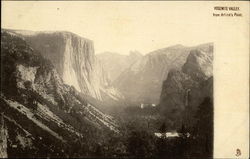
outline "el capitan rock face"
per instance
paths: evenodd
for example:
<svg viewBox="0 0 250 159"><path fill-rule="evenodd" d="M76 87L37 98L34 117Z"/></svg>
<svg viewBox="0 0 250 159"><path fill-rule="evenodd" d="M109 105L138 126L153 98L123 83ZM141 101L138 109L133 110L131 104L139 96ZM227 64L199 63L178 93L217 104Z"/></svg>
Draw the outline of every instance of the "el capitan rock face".
<svg viewBox="0 0 250 159"><path fill-rule="evenodd" d="M213 50L211 46L206 52L199 49L191 50L186 62L183 66L181 70L171 70L169 73L167 79L163 83L160 101L160 108L163 113L166 117L168 123L174 127L180 127L184 123L187 125L191 125L195 122L193 118L198 106L200 105L203 100L207 97L213 98Z"/></svg>
<svg viewBox="0 0 250 159"><path fill-rule="evenodd" d="M102 65L95 57L94 49L94 45L92 41L85 38L79 36L73 33L63 31L47 32L32 32L28 31L8 30L25 39L26 42L33 48L41 52L42 56L51 61L55 67L58 73L62 79L66 84L74 86L77 90L83 93L91 96L99 100L102 100L101 92L101 88L109 86L109 81L106 75L103 70Z"/></svg>
<svg viewBox="0 0 250 159"><path fill-rule="evenodd" d="M8 157L26 157L33 156L46 157L50 156L55 157L67 157L67 155L74 157L86 156L95 150L86 147L85 152L77 152L77 147L81 147L84 144L89 146L97 144L100 140L99 135L104 130L107 132L117 132L117 124L111 116L105 114L86 101L75 88L65 84L50 61L46 59L38 52L31 47L22 39L15 35L2 31L1 42L1 58L2 62L1 75L1 82L0 111L4 120L8 133ZM82 144L77 141L81 140Z"/></svg>

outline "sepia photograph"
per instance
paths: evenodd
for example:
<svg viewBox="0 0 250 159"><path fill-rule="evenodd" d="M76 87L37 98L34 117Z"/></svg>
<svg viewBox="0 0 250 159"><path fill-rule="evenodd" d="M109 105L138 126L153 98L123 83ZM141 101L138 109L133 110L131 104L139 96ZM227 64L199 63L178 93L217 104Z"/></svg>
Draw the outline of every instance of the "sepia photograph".
<svg viewBox="0 0 250 159"><path fill-rule="evenodd" d="M218 114L230 112L233 108L223 102L231 103L229 98L218 94L223 90L228 90L226 81L219 77L231 78L225 74L216 72L226 67L236 79L232 67L218 65L221 63L230 65L229 52L220 51L222 33L217 35L218 28L228 33L235 29L222 29L218 23L219 19L231 21L244 21L249 11L249 3L228 3L207 2L205 6L202 2L160 1L14 1L1 1L2 6L1 43L1 68L0 125L0 158L132 158L197 159L216 158L217 144L226 146L223 137L220 122L224 114ZM233 121L245 121L244 125L237 126L242 133L237 146L229 143L233 147L227 155L221 152L222 158L232 154L235 158L248 155L247 151L249 139L245 133L249 133L248 120L249 116L245 114ZM246 43L250 40L247 36L248 41L238 42L243 54L249 57ZM245 103L241 104L240 110L247 110L249 105L244 95ZM240 27L249 32L249 26L239 23ZM247 76L246 72L238 71L239 78ZM224 116L222 125L230 125ZM225 39L235 39L226 34ZM249 61L237 62L243 64L249 64ZM243 84L247 78L243 79L239 85ZM230 129L225 128L225 132Z"/></svg>

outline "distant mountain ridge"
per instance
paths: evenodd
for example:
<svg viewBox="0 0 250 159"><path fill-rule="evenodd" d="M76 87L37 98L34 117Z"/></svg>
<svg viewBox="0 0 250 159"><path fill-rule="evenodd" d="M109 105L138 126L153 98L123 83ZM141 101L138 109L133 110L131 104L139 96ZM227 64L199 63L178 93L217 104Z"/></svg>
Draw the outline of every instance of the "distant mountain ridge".
<svg viewBox="0 0 250 159"><path fill-rule="evenodd" d="M130 100L133 103L153 103L157 104L159 103L162 85L162 83L167 77L169 70L174 69L181 69L187 58L191 50L196 49L196 48L207 52L212 46L211 42L206 44L204 44L192 47L187 47L180 45L176 45L151 52L147 54L135 62L128 68L115 80L113 85L119 89L124 95L126 99Z"/></svg>
<svg viewBox="0 0 250 159"><path fill-rule="evenodd" d="M101 53L96 55L97 59L98 59L102 62L104 70L107 72L111 83L115 80L116 80L119 75L132 64L141 58L142 58L143 55L140 53L136 51L131 51L129 55L124 55L116 53L111 52L107 52Z"/></svg>

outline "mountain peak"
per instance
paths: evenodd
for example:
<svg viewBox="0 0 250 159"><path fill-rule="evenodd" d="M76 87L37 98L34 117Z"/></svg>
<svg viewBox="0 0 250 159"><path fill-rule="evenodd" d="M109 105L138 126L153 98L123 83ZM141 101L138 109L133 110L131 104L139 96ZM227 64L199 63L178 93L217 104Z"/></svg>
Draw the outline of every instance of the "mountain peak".
<svg viewBox="0 0 250 159"><path fill-rule="evenodd" d="M168 47L170 49L178 49L186 47L185 46L181 44L178 44Z"/></svg>
<svg viewBox="0 0 250 159"><path fill-rule="evenodd" d="M138 51L136 50L134 51L130 51L129 53L129 57L135 58L134 57L136 58L144 56Z"/></svg>

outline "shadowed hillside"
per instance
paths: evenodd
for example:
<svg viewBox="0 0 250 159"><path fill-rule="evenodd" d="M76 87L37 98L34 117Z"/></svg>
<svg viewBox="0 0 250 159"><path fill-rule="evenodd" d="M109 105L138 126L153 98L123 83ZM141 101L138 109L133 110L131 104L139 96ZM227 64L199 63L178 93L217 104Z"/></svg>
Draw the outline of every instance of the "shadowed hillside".
<svg viewBox="0 0 250 159"><path fill-rule="evenodd" d="M119 131L116 123L113 118L103 113L87 102L74 88L64 84L51 62L43 58L40 53L35 51L22 39L12 34L6 32L2 32L1 41L1 59L2 63L1 68L1 110L8 132L8 157L27 157L36 156L45 157L90 156L94 155L99 142L106 138L105 134L109 132L115 134Z"/></svg>

